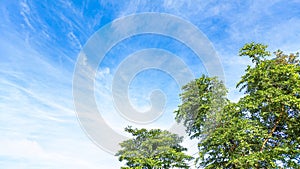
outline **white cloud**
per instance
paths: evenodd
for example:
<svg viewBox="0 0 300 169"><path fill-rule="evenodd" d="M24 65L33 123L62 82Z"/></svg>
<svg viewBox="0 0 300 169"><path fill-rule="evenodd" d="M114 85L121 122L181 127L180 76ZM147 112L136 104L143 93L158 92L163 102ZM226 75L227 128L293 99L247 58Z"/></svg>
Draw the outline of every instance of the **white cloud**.
<svg viewBox="0 0 300 169"><path fill-rule="evenodd" d="M105 161L114 159L117 160L116 157L112 157L108 156L92 144L89 140L85 141L81 140L83 142L79 143L70 139L66 139L51 140L58 145L46 145L49 147L42 146L39 142L32 140L24 139L4 139L6 138L0 140L0 150L1 148L0 156L18 161L24 160L28 162L24 164L24 168L31 168L35 166L44 166L46 168L89 168L94 169L101 167L111 168L112 169L119 166L118 164L114 165ZM51 146L51 149L48 148Z"/></svg>
<svg viewBox="0 0 300 169"><path fill-rule="evenodd" d="M97 70L96 77L97 78L101 78L99 79L104 80L109 74L110 76L111 71L110 73L110 68L108 67L104 67L106 68L101 68L98 72Z"/></svg>

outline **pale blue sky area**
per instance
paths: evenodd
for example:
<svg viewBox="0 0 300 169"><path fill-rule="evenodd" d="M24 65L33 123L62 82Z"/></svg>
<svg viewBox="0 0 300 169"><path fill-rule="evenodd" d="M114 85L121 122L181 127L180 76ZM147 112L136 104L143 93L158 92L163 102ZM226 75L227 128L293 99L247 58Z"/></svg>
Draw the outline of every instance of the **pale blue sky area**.
<svg viewBox="0 0 300 169"><path fill-rule="evenodd" d="M73 74L79 52L91 36L104 25L124 16L147 12L157 12L170 14L181 18L193 24L210 40L216 51L224 69L226 86L229 90L229 98L235 102L241 95L235 87L246 66L250 61L246 58L237 57L238 51L245 43L253 41L268 44L271 51L281 49L287 53L300 51L300 0L267 0L263 1L255 0L235 1L213 0L146 0L112 1L106 0L66 1L11 0L0 2L0 153L0 168L9 169L53 169L89 169L98 168L112 169L117 168L121 165L116 157L100 149L86 136L77 119L73 103L72 86ZM193 73L197 77L208 72L194 52L182 43L170 37L154 34L144 34L130 37L115 45L105 56L99 66L95 82L95 96L97 104L107 124L116 131L125 135L121 130L128 125L151 128L157 127L168 129L175 122L173 112L179 103L180 86L170 75L160 70L150 69L139 72L128 87L130 101L137 110L145 111L151 106L149 98L151 90L160 89L166 95L166 105L163 114L155 121L148 124L136 124L122 117L115 109L111 95L111 87L114 75L122 61L133 53L150 48L156 48L168 51L180 58ZM195 145L186 140L184 145L192 150L188 153L195 153Z"/></svg>

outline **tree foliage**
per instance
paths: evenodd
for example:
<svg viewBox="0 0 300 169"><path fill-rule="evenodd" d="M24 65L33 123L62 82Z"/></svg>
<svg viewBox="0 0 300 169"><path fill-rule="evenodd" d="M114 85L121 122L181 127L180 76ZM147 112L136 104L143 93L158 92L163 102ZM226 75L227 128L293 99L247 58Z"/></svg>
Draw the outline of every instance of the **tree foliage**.
<svg viewBox="0 0 300 169"><path fill-rule="evenodd" d="M182 88L183 92L180 96L182 100L182 103L175 112L177 121L180 122L182 121L187 128L187 133L193 138L198 138L202 137L214 129L215 125L218 120L220 113L223 107L229 103L228 99L226 97L227 91L223 83L217 80L217 78L210 78L204 75L200 78L190 82Z"/></svg>
<svg viewBox="0 0 300 169"><path fill-rule="evenodd" d="M236 103L231 103L226 97L226 91L223 83L214 78L203 76L190 83L183 87L183 92L181 95L182 103L176 112L177 121L183 121L191 138L199 138L199 156L198 161L200 165L207 168L300 168L300 162L300 76L299 53L287 55L279 50L273 53L275 55L272 59L270 52L266 50L267 46L261 44L249 43L244 46L240 51L239 55L249 57L255 65L248 66L245 74L237 85L237 87L246 94ZM206 124L214 121L213 125Z"/></svg>
<svg viewBox="0 0 300 169"><path fill-rule="evenodd" d="M263 57L266 52L264 48L261 52L257 52L255 57L257 58L254 67L248 67L245 74L237 86L247 94L238 102L243 109L243 112L248 112L249 118L262 128L264 132L263 137L260 138L261 142L257 145L259 149L257 152L260 157L256 159L258 167L263 167L267 168L272 167L277 167L280 161L281 165L285 168L289 167L293 168L300 167L300 113L300 74L299 53L287 55L279 50L274 52L275 56L273 59L267 59ZM248 56L253 59L253 56L246 53L251 50L244 48L243 47L240 52L240 56ZM252 43L244 46L263 46L265 45Z"/></svg>
<svg viewBox="0 0 300 169"><path fill-rule="evenodd" d="M163 131L159 129L145 130L147 129L133 129L130 127L128 127L124 130L132 134L133 138L120 143L122 149L117 152L116 156L119 156L119 161L126 161L126 167L121 167L124 169L157 169L180 168L189 168L188 162L193 158L183 152L188 150L180 145L183 138L171 133L167 131Z"/></svg>

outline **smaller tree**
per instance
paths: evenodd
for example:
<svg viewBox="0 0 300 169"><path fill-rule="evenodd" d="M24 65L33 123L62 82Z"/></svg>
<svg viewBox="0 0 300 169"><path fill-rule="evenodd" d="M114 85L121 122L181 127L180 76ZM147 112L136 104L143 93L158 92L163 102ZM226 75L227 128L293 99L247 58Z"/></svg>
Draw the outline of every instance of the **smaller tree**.
<svg viewBox="0 0 300 169"><path fill-rule="evenodd" d="M182 87L183 93L179 94L183 104L180 104L175 112L177 122L182 122L186 128L187 134L192 138L202 139L210 133L216 129L216 125L222 116L222 108L231 102L226 98L227 90L223 82L218 80L216 77L209 77L203 74L201 77L190 82L186 85Z"/></svg>
<svg viewBox="0 0 300 169"><path fill-rule="evenodd" d="M132 134L133 138L120 143L122 149L117 152L116 156L119 156L119 161L126 161L126 167L120 167L123 169L153 169L178 168L189 168L188 162L194 158L184 153L187 149L181 146L180 144L184 139L175 134L170 133L169 131L157 129L145 130L147 129L133 129L130 127L126 127L125 131Z"/></svg>

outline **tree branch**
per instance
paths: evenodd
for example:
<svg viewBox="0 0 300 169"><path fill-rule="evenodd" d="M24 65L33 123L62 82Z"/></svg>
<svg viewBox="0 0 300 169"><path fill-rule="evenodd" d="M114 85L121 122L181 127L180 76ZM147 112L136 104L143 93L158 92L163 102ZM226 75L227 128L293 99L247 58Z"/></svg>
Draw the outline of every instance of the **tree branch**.
<svg viewBox="0 0 300 169"><path fill-rule="evenodd" d="M276 121L274 126L271 131L268 135L266 139L264 141L261 148L260 147L260 152L262 152L266 144L271 137L275 131L278 125L281 120L282 114L283 116L284 111L282 110L277 120Z"/></svg>

